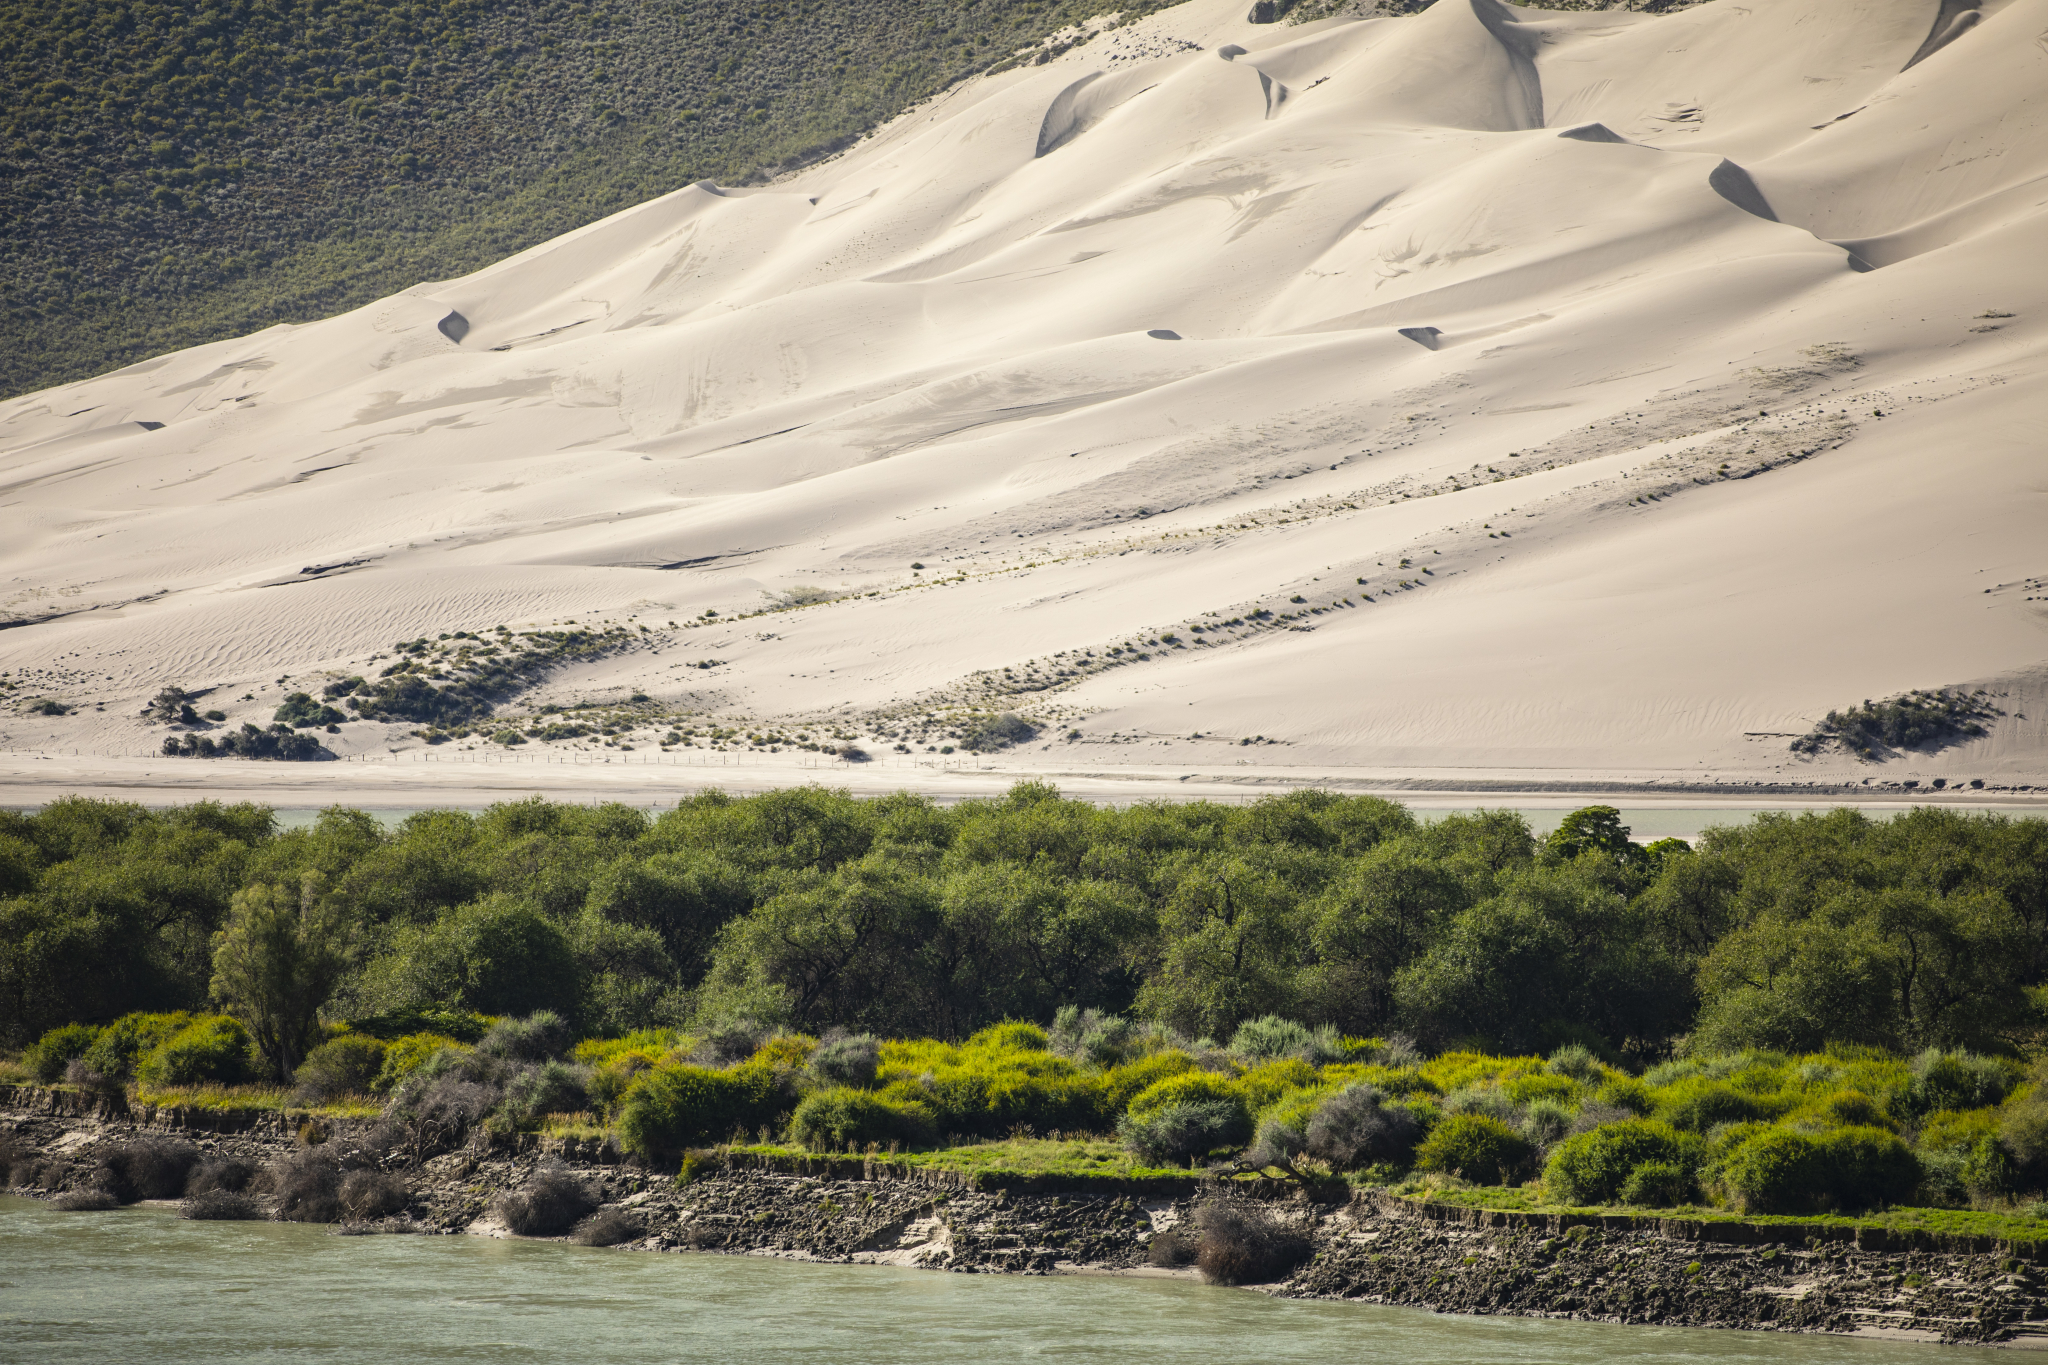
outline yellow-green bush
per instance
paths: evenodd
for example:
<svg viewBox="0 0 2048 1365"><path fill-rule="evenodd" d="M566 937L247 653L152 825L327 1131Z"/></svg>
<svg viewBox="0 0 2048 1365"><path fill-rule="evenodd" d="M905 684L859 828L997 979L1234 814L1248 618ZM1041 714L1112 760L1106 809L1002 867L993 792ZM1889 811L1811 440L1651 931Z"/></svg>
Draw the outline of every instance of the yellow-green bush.
<svg viewBox="0 0 2048 1365"><path fill-rule="evenodd" d="M1908 1199L1921 1181L1922 1169L1912 1151L1894 1134L1879 1128L1847 1127L1816 1135L1775 1127L1760 1132L1734 1149L1720 1164L1720 1177L1732 1197L1748 1212L1769 1213L1846 1210L1880 1207Z"/></svg>
<svg viewBox="0 0 2048 1365"><path fill-rule="evenodd" d="M692 1041L677 1030L662 1028L652 1028L632 1032L620 1037L586 1039L579 1042L571 1053L575 1061L592 1066L603 1066L614 1063L629 1055L638 1057L648 1064L658 1063L677 1052L687 1050Z"/></svg>
<svg viewBox="0 0 2048 1365"><path fill-rule="evenodd" d="M1552 1150L1543 1176L1546 1193L1554 1202L1583 1205L1608 1203L1616 1199L1637 1169L1650 1163L1671 1164L1689 1170L1699 1165L1704 1145L1697 1136L1682 1133L1663 1121L1637 1119L1605 1125L1565 1139Z"/></svg>
<svg viewBox="0 0 2048 1365"><path fill-rule="evenodd" d="M255 1063L251 1036L240 1022L227 1016L212 1015L196 1018L146 1052L136 1063L136 1079L153 1088L210 1082L236 1084L251 1078Z"/></svg>
<svg viewBox="0 0 2048 1365"><path fill-rule="evenodd" d="M1995 1138L1999 1135L2001 1112L1998 1108L1986 1107L1965 1111L1944 1110L1929 1115L1921 1126L1917 1145L1924 1151L1970 1150L1984 1138Z"/></svg>
<svg viewBox="0 0 2048 1365"><path fill-rule="evenodd" d="M616 1125L621 1145L644 1160L671 1157L686 1148L711 1144L765 1126L778 1126L793 1106L788 1092L782 1088L773 1069L748 1062L725 1071L682 1064L659 1066L642 1072L627 1090L620 1107Z"/></svg>
<svg viewBox="0 0 2048 1365"><path fill-rule="evenodd" d="M387 1044L379 1071L372 1083L372 1089L379 1093L389 1093L437 1054L447 1049L472 1050L469 1046L447 1036L431 1033L413 1033L398 1038Z"/></svg>
<svg viewBox="0 0 2048 1365"><path fill-rule="evenodd" d="M1562 1075L1531 1072L1509 1078L1501 1088L1509 1099L1520 1105L1539 1099L1550 1099L1568 1103L1576 1098L1579 1087L1571 1078Z"/></svg>
<svg viewBox="0 0 2048 1365"><path fill-rule="evenodd" d="M23 1062L41 1083L50 1084L63 1080L69 1062L87 1053L102 1031L94 1026L73 1023L52 1028L25 1051Z"/></svg>
<svg viewBox="0 0 2048 1365"><path fill-rule="evenodd" d="M1516 1178L1529 1168L1535 1152L1526 1139L1512 1128L1490 1116L1469 1113L1451 1116L1438 1123L1416 1150L1416 1166L1421 1170L1446 1173L1478 1184L1504 1184Z"/></svg>
<svg viewBox="0 0 2048 1365"><path fill-rule="evenodd" d="M91 1070L109 1078L122 1079L130 1077L142 1056L189 1025L194 1017L185 1011L163 1013L133 1013L123 1016L101 1030L81 1059Z"/></svg>
<svg viewBox="0 0 2048 1365"><path fill-rule="evenodd" d="M920 1100L892 1100L874 1092L851 1087L836 1087L811 1094L798 1104L791 1119L791 1136L797 1143L814 1151L860 1150L869 1144L915 1147L930 1144L937 1130L931 1108Z"/></svg>
<svg viewBox="0 0 2048 1365"><path fill-rule="evenodd" d="M1319 1079L1318 1069L1307 1061L1297 1058L1284 1058L1263 1063L1246 1071L1235 1080L1236 1088L1256 1116L1288 1092L1316 1084Z"/></svg>

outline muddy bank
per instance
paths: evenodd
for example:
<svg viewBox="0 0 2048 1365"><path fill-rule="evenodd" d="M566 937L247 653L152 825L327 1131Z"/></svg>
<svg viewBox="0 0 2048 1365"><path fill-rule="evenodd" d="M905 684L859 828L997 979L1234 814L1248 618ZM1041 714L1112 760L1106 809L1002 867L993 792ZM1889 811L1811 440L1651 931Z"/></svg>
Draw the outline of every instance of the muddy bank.
<svg viewBox="0 0 2048 1365"><path fill-rule="evenodd" d="M344 1169L378 1169L403 1184L404 1207L377 1218L340 1223L342 1232L508 1236L499 1197L531 1190L546 1170L567 1171L610 1218L622 1249L748 1254L833 1262L890 1264L964 1273L1195 1274L1160 1235L1184 1226L1201 1202L1226 1195L1196 1179L1063 1189L1042 1177L1006 1181L853 1158L763 1160L742 1155L693 1164L688 1181L632 1162L607 1144L523 1139L509 1147L480 1140L428 1158L392 1145L371 1121L306 1124L274 1114L227 1115L93 1105L71 1094L23 1089L0 1092L0 1135L13 1143L16 1193L44 1197L93 1188L106 1161L124 1144L149 1135L190 1143L204 1161L236 1160L264 1167L317 1150ZM1273 1185L1250 1194L1268 1215L1307 1233L1310 1259L1264 1292L1476 1314L1499 1313L1641 1324L1844 1333L1952 1343L2048 1347L2048 1297L2034 1247L2001 1247L1979 1238L1945 1244L1820 1227L1775 1227L1649 1218L1548 1218L1426 1206L1340 1186L1304 1191ZM258 1184L257 1210L274 1213L278 1201Z"/></svg>

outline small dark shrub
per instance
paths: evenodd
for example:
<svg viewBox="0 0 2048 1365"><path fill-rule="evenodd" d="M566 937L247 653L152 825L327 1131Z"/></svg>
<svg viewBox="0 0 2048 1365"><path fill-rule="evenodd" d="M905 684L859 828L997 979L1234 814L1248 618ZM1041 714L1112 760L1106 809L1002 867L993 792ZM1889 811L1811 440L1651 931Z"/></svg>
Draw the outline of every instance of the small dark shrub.
<svg viewBox="0 0 2048 1365"><path fill-rule="evenodd" d="M339 1197L342 1174L332 1157L320 1149L306 1149L275 1163L264 1173L264 1181L276 1202L276 1218L281 1221L313 1223L331 1223L339 1221L343 1212Z"/></svg>
<svg viewBox="0 0 2048 1365"><path fill-rule="evenodd" d="M993 751L1029 741L1037 734L1037 726L1013 713L1004 713L984 720L968 729L960 740L960 747L971 752Z"/></svg>
<svg viewBox="0 0 2048 1365"><path fill-rule="evenodd" d="M25 1051L23 1060L42 1084L53 1084L64 1078L68 1064L86 1053L97 1039L100 1029L82 1024L67 1024L50 1030Z"/></svg>
<svg viewBox="0 0 2048 1365"><path fill-rule="evenodd" d="M570 1240L579 1245L604 1247L637 1240L645 1234L644 1227L627 1211L615 1207L602 1210L576 1225Z"/></svg>
<svg viewBox="0 0 2048 1365"><path fill-rule="evenodd" d="M692 1055L692 1060L707 1067L726 1067L750 1058L764 1040L772 1034L772 1030L752 1020L742 1019L715 1024L704 1031Z"/></svg>
<svg viewBox="0 0 2048 1365"><path fill-rule="evenodd" d="M197 1148L188 1142L158 1137L145 1137L123 1144L107 1154L90 1182L125 1204L147 1199L173 1199L184 1193L188 1175L200 1157Z"/></svg>
<svg viewBox="0 0 2048 1365"><path fill-rule="evenodd" d="M249 1162L237 1158L217 1157L203 1161L193 1169L187 1179L186 1192L188 1196L218 1191L240 1194L249 1188L257 1173L256 1168Z"/></svg>
<svg viewBox="0 0 2048 1365"><path fill-rule="evenodd" d="M1228 1285L1270 1283L1282 1280L1311 1255L1311 1242L1301 1230L1279 1221L1258 1205L1231 1201L1217 1201L1198 1210L1194 1220L1201 1236L1196 1261L1207 1281Z"/></svg>
<svg viewBox="0 0 2048 1365"><path fill-rule="evenodd" d="M68 1191L55 1195L49 1202L50 1207L62 1211L76 1211L87 1212L106 1211L119 1207L121 1201L103 1189L88 1188Z"/></svg>
<svg viewBox="0 0 2048 1365"><path fill-rule="evenodd" d="M1529 1166L1535 1153L1523 1135L1499 1120L1485 1115L1467 1113L1444 1119L1416 1150L1416 1164L1420 1169L1448 1173L1477 1184L1505 1184Z"/></svg>
<svg viewBox="0 0 2048 1365"><path fill-rule="evenodd" d="M180 1204L180 1217L190 1220L257 1220L265 1217L256 1199L246 1194L222 1189L210 1189L186 1197Z"/></svg>
<svg viewBox="0 0 2048 1365"><path fill-rule="evenodd" d="M1200 1237L1198 1232L1192 1235L1175 1227L1156 1234L1149 1245L1148 1260L1151 1265L1162 1268L1179 1269L1195 1264L1199 1251Z"/></svg>
<svg viewBox="0 0 2048 1365"><path fill-rule="evenodd" d="M551 1060L540 1065L522 1069L507 1081L502 1111L516 1123L531 1122L546 1114L585 1110L589 1102L586 1085L587 1073L584 1069L559 1061Z"/></svg>
<svg viewBox="0 0 2048 1365"><path fill-rule="evenodd" d="M1329 1097L1316 1111L1305 1131L1305 1150L1338 1170L1352 1170L1382 1162L1400 1164L1408 1161L1421 1137L1421 1128L1413 1113L1404 1106L1387 1104L1372 1086L1360 1083Z"/></svg>
<svg viewBox="0 0 2048 1365"><path fill-rule="evenodd" d="M505 1019L490 1028L476 1044L477 1051L487 1056L511 1061L540 1062L561 1057L574 1040L567 1022L552 1010L540 1010L522 1019Z"/></svg>
<svg viewBox="0 0 2048 1365"><path fill-rule="evenodd" d="M319 1104L345 1094L370 1093L381 1072L387 1047L382 1041L360 1034L348 1034L325 1043L310 1052L296 1073L294 1098L304 1103Z"/></svg>
<svg viewBox="0 0 2048 1365"><path fill-rule="evenodd" d="M908 1147L928 1145L934 1138L934 1120L930 1108L920 1101L893 1101L867 1090L842 1087L811 1094L798 1104L791 1121L791 1132L796 1142L814 1151L858 1150L869 1142L885 1145L893 1142Z"/></svg>
<svg viewBox="0 0 2048 1365"><path fill-rule="evenodd" d="M12 1185L28 1188L55 1189L64 1184L69 1174L69 1167L61 1161L53 1158L31 1156L14 1161L8 1177Z"/></svg>
<svg viewBox="0 0 2048 1365"><path fill-rule="evenodd" d="M341 1180L337 1194L342 1213L350 1220L361 1221L384 1217L402 1211L410 1201L410 1192L403 1180L389 1173L365 1169L350 1171Z"/></svg>
<svg viewBox="0 0 2048 1365"><path fill-rule="evenodd" d="M871 1087L879 1068L879 1043L873 1036L866 1034L826 1038L813 1053L808 1064L809 1073L827 1086Z"/></svg>
<svg viewBox="0 0 2048 1365"><path fill-rule="evenodd" d="M519 1236L554 1236L567 1232L580 1220L597 1209L597 1203L583 1183L558 1166L540 1169L522 1190L502 1194L496 1202L496 1209L510 1230Z"/></svg>

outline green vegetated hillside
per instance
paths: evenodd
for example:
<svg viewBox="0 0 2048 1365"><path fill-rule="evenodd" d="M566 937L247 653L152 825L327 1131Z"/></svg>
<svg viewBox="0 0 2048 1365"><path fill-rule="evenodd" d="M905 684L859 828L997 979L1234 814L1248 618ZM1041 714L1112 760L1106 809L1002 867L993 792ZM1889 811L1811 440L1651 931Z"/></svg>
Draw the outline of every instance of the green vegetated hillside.
<svg viewBox="0 0 2048 1365"><path fill-rule="evenodd" d="M608 1133L649 1160L720 1142L942 1154L930 1160L1125 1175L1210 1162L1280 1178L1361 1180L1413 1189L1497 1188L1525 1204L1681 1206L1704 1200L1755 1212L2002 1204L2048 1189L2048 1091L2040 1087L2048 948L2048 821L1922 809L1883 823L1846 810L1712 830L1698 843L1631 844L1611 807L1577 811L1546 841L1507 811L1451 816L1426 826L1393 802L1302 792L1229 807L1197 802L1102 809L1026 783L1003 798L942 807L909 793L863 801L823 789L690 797L665 814L525 801L473 814L425 811L387 832L365 813L333 808L310 827L280 833L264 808L205 804L167 811L79 798L0 818L0 1021L20 1055L10 1075L185 1103L326 1103L386 1114L416 1145L473 1129ZM961 1142L1025 1143L1001 1158L945 1156Z"/></svg>
<svg viewBox="0 0 2048 1365"><path fill-rule="evenodd" d="M704 178L739 184L830 152L938 89L1104 11L1090 0L443 0L0 0L0 395L94 374L149 355L279 323L323 317L426 280L451 278L620 209ZM1162 7L1158 0L1130 0L1115 7L1127 21Z"/></svg>

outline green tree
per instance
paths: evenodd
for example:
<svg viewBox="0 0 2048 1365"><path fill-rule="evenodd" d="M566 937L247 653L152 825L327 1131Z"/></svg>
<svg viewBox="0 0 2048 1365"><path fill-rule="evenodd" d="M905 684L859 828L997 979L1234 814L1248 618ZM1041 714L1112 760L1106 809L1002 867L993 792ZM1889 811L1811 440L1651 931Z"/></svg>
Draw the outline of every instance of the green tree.
<svg viewBox="0 0 2048 1365"><path fill-rule="evenodd" d="M296 890L273 884L255 884L234 896L226 924L214 939L212 991L215 998L247 1026L259 1052L279 1081L288 1081L317 1039L318 1011L333 992L347 961L347 931L338 900L321 894L316 880L308 877Z"/></svg>

